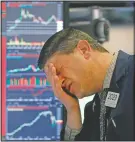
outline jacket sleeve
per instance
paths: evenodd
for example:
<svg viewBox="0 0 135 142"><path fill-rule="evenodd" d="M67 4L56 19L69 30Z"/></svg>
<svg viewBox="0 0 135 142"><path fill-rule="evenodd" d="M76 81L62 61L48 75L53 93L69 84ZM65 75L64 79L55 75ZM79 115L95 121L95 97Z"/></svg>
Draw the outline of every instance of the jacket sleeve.
<svg viewBox="0 0 135 142"><path fill-rule="evenodd" d="M88 116L87 118L88 110L88 103L85 107L84 116L84 121L81 132L77 135L75 137L75 141L79 141L84 140L85 137L86 139L86 134L88 126L87 127ZM61 137L61 141L64 141L65 131L65 127L62 128L64 129L62 129L60 137ZM90 104L90 103L89 102L89 104Z"/></svg>
<svg viewBox="0 0 135 142"><path fill-rule="evenodd" d="M135 123L134 111L134 107L135 105L133 99L134 101L135 92L134 85L135 77L134 79L135 71L134 73L135 65L135 56L131 56L129 59L129 63L127 69L128 67L127 74L127 75L121 84L122 88L121 90L122 96L121 101L122 99L121 107L122 105L123 113L119 116L117 118L117 125L116 129L119 134L121 142L122 141L133 141L135 140L134 121ZM123 125L124 123L124 127Z"/></svg>
<svg viewBox="0 0 135 142"><path fill-rule="evenodd" d="M100 103L98 95L96 94L93 100L93 101L90 102L86 104L84 111L84 120L82 128L79 134L75 136L75 139L73 140L78 141L86 141L93 140L97 141L101 140L99 138L100 125L99 127L99 117ZM60 134L61 139L59 140L64 141L65 129L65 128L64 126L61 132L61 136ZM95 105L92 104L95 103Z"/></svg>
<svg viewBox="0 0 135 142"><path fill-rule="evenodd" d="M76 134L75 141L93 141L91 140L96 141L94 140L98 141L100 140L99 137L99 130L100 132L99 123L99 105L100 107L98 95L95 95L95 96L92 102L87 103L85 107L84 116L84 120L81 132L77 135Z"/></svg>

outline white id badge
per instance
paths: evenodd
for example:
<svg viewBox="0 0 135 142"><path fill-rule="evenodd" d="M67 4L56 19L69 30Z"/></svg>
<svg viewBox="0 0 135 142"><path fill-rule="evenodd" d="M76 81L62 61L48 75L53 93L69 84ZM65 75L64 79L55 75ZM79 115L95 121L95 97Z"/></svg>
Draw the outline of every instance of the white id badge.
<svg viewBox="0 0 135 142"><path fill-rule="evenodd" d="M106 106L114 108L116 107L118 100L120 94L115 92L111 92L109 91L106 98L105 105Z"/></svg>

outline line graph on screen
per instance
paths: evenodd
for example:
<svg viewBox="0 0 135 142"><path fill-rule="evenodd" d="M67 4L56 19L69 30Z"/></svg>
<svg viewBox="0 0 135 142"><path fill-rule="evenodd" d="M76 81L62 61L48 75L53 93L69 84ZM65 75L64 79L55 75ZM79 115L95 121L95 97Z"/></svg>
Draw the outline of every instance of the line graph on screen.
<svg viewBox="0 0 135 142"><path fill-rule="evenodd" d="M16 8L12 11L19 13L15 15L17 16L12 16L7 22L7 34L10 35L31 35L47 35L54 34L57 30L57 20L60 24L60 21L58 21L56 15L56 7L53 6L55 5L51 5L50 8L52 8L52 15L49 15L46 13L47 11L46 6L45 8L41 7L40 6L40 10L39 8L40 13L37 11L39 10L25 8ZM41 10L42 12L43 10L45 14L44 15L42 14L41 16ZM12 9L14 8L9 8ZM46 12L44 11L46 10ZM38 12L39 14L38 16Z"/></svg>
<svg viewBox="0 0 135 142"><path fill-rule="evenodd" d="M57 120L56 115L56 110L53 108L52 108L49 110L46 109L45 111L41 110L38 110L24 109L20 107L19 108L15 107L9 107L8 109L7 107L9 118L10 116L10 120L8 123L8 131L6 135L7 139L14 140L19 137L19 136L28 138L28 136L32 138L33 137L35 137L39 135L40 138L44 139L45 136L49 138L49 137L53 136L55 131L56 131L57 127L57 125L61 125L63 121L61 120ZM50 131L46 131L44 134L43 129L45 126L47 129L52 131L50 134ZM16 122L14 125L13 120L16 116ZM25 114L25 118L24 119L20 119L24 116Z"/></svg>
<svg viewBox="0 0 135 142"><path fill-rule="evenodd" d="M40 71L40 70L37 66L37 68L33 65L29 65L25 68L21 68L17 69L9 70L8 73L12 73L25 72L29 71L36 72Z"/></svg>
<svg viewBox="0 0 135 142"><path fill-rule="evenodd" d="M25 23L23 23L23 20L24 19L31 19L32 21L32 23L40 23L44 25L44 26L49 25L49 24L54 22L55 24L57 20L55 16L56 15L53 15L46 20L48 21L45 21L42 17L38 16L40 17L35 17L35 15L31 14L28 10L22 9L21 8L21 12L19 13L21 13L19 17L19 19L18 17L15 21L11 22L7 22L11 24L8 24L8 25L9 27L7 30L7 32L9 32L16 28L18 25L18 24L22 24L22 23L25 24ZM12 24L10 23L15 23L11 26L9 26L10 25ZM27 27L26 28L27 30Z"/></svg>

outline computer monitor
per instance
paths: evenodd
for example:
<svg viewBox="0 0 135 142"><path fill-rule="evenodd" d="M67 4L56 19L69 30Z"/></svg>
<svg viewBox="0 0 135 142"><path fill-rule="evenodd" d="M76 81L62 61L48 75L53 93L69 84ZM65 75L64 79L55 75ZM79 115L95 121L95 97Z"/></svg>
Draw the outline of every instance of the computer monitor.
<svg viewBox="0 0 135 142"><path fill-rule="evenodd" d="M44 72L39 70L37 66L37 62L40 51L42 47L45 42L50 36L58 31L63 29L63 2L25 2L2 2L2 62L2 136L7 140L32 140L30 141L39 140L60 140L60 133L63 123L63 114L62 116L63 106L54 95L51 86L47 80Z"/></svg>

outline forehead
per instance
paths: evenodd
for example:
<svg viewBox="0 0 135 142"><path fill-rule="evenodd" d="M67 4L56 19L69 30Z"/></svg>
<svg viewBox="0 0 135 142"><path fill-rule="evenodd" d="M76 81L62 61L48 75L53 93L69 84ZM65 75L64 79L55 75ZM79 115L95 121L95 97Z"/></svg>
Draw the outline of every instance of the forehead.
<svg viewBox="0 0 135 142"><path fill-rule="evenodd" d="M68 65L69 62L71 58L69 54L56 54L54 55L48 59L45 65L46 68L49 64L50 63L51 63L57 68L59 68L63 65Z"/></svg>

